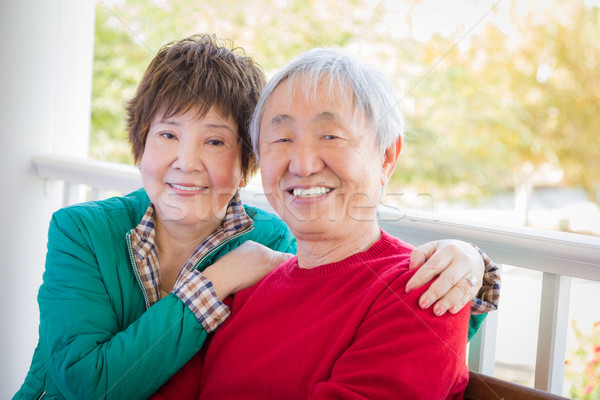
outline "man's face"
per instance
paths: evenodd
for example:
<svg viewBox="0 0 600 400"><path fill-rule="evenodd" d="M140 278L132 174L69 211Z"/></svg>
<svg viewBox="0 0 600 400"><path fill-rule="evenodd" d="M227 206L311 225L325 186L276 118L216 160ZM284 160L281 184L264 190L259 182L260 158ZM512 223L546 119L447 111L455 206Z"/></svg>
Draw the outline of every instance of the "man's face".
<svg viewBox="0 0 600 400"><path fill-rule="evenodd" d="M263 187L269 201L299 240L320 237L329 239L361 229L361 224L376 224L376 209L383 186L394 168L385 167L386 157L378 148L370 123L362 112L354 110L353 98L333 95L340 87L330 87L327 79L320 80L314 101L308 100L298 85L302 80L301 76L296 78L293 85L286 80L276 88L266 104L260 127L260 163Z"/></svg>

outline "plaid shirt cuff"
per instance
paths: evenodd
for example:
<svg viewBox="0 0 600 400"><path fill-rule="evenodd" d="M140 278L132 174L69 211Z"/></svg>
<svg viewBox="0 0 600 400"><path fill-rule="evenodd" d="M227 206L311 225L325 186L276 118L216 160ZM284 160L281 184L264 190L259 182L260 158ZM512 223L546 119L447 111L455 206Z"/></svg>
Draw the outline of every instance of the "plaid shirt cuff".
<svg viewBox="0 0 600 400"><path fill-rule="evenodd" d="M471 300L471 314L474 315L482 314L497 310L500 296L500 286L501 280L498 266L479 248L476 245L472 244L475 249L479 252L483 259L485 268L485 272L483 278L483 284L476 298Z"/></svg>
<svg viewBox="0 0 600 400"><path fill-rule="evenodd" d="M184 303L194 314L203 326L207 333L215 331L227 318L230 314L229 307L219 301L211 281L206 278L200 271L193 270L180 277L173 290L172 293L179 297Z"/></svg>

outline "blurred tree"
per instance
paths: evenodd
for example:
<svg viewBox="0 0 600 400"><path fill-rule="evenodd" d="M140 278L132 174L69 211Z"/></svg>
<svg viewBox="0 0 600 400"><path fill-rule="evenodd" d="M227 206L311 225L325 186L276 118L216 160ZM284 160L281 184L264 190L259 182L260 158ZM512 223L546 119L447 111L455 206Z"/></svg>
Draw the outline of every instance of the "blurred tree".
<svg viewBox="0 0 600 400"><path fill-rule="evenodd" d="M426 40L416 41L414 30L420 22L413 21L414 14L424 11L418 7L432 6L426 1L396 2L271 0L209 0L201 2L189 0L122 0L112 3L106 0L98 3L97 14L90 156L120 162L131 162L124 132L122 104L132 96L145 68L161 45L193 33L204 32L215 33L222 38L232 38L263 66L269 75L299 53L316 46L342 46L385 70L396 80L399 93L405 93L402 103L407 120L409 141L391 184L401 189L407 185L446 199L481 199L493 193L516 189L525 213L528 195L534 186L558 182L562 175L562 185L583 186L592 196L600 187L600 141L596 139L600 128L600 75L600 28L598 10L582 1L564 2L523 13L520 3L507 3L495 13L509 13L510 27L488 21L476 32L455 46L469 26L458 25L453 32L435 33Z"/></svg>
<svg viewBox="0 0 600 400"><path fill-rule="evenodd" d="M96 10L96 20L94 52L94 71L92 91L92 108L90 138L90 157L102 160L125 163L133 163L124 127L124 117L123 106L125 101L132 97L145 67L149 62L151 56L146 48L139 45L136 39L102 3L98 3Z"/></svg>
<svg viewBox="0 0 600 400"><path fill-rule="evenodd" d="M263 66L268 74L275 71L299 53L320 45L346 46L369 29L381 14L377 5L366 5L356 1L344 1L340 0L328 2L293 0L202 1L178 0L148 2L144 0L125 0L117 2L101 1L97 6L90 153L90 157L117 162L132 163L125 132L123 105L133 95L146 67L154 55L162 45L195 33L216 33L218 37L235 39L234 44L243 48Z"/></svg>
<svg viewBox="0 0 600 400"><path fill-rule="evenodd" d="M534 186L556 184L562 178L561 185L583 186L593 198L600 185L600 142L597 137L600 130L600 51L598 9L579 2L568 2L549 8L543 13L520 14L513 7L511 20L517 33L505 33L496 25L488 24L481 34L470 36L467 50L451 49L455 41L438 35L416 48L416 73L411 79L420 83L406 96L409 142L402 166L393 177L398 185L410 184L430 193L442 193L445 198L480 198L498 191L513 189L517 192L517 207L526 215L528 195ZM443 62L428 73L428 67L443 58Z"/></svg>

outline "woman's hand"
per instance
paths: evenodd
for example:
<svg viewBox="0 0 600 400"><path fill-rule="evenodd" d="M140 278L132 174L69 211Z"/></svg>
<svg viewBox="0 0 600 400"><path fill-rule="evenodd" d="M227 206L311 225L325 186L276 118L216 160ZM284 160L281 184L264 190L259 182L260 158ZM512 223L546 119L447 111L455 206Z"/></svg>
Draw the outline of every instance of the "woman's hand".
<svg viewBox="0 0 600 400"><path fill-rule="evenodd" d="M427 243L415 249L411 254L410 269L419 268L407 284L406 290L409 291L425 284L438 275L440 276L419 299L420 308L425 309L435 303L433 310L436 315L443 315L447 310L451 313L456 313L477 295L481 287L484 273L484 262L479 252L472 246L462 241L456 240L441 240ZM477 280L473 286L470 281L473 276Z"/></svg>
<svg viewBox="0 0 600 400"><path fill-rule="evenodd" d="M222 257L203 272L204 276L211 281L218 297L221 302L228 296L246 288L250 287L256 283L276 267L293 256L292 254L278 252L253 241L246 241L236 248Z"/></svg>

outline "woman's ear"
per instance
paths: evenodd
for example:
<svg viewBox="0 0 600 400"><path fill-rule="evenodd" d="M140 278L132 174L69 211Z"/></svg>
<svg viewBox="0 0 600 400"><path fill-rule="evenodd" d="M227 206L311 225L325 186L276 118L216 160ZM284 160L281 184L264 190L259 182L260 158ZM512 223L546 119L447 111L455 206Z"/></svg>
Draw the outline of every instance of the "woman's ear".
<svg viewBox="0 0 600 400"><path fill-rule="evenodd" d="M382 166L381 183L384 187L388 182L394 170L399 156L401 152L402 146L402 135L397 140L397 141L385 150Z"/></svg>
<svg viewBox="0 0 600 400"><path fill-rule="evenodd" d="M241 188L246 186L246 179L242 176L239 183L238 188Z"/></svg>

